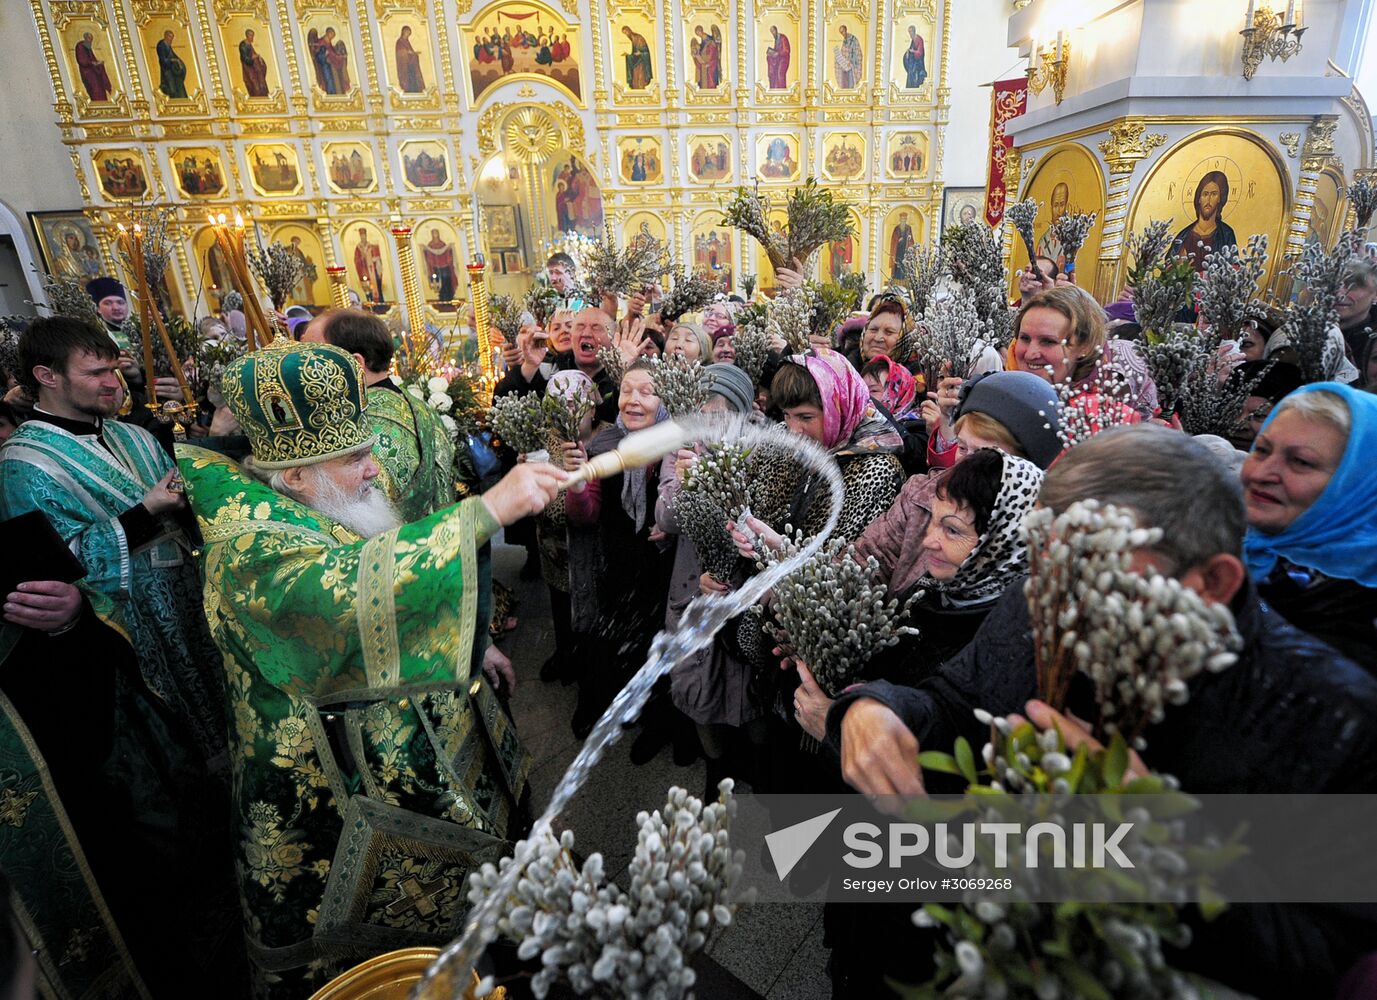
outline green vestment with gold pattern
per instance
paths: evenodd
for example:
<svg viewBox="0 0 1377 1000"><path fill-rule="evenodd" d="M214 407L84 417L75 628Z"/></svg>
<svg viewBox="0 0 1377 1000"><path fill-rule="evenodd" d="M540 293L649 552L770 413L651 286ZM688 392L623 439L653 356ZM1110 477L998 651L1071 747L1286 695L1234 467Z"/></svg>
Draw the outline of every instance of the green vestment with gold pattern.
<svg viewBox="0 0 1377 1000"><path fill-rule="evenodd" d="M224 658L228 678L239 871L251 961L259 996L301 999L341 965L402 946L444 942L457 935L467 909L466 880L469 870L504 854L530 764L508 720L478 671L479 549L500 528L480 499L472 499L368 540L251 478L222 455L179 446L179 462L202 533L207 618Z"/></svg>
<svg viewBox="0 0 1377 1000"><path fill-rule="evenodd" d="M416 521L454 502L454 446L437 413L407 393L375 385L367 391L365 417L377 437L372 453L382 469L378 481L406 523Z"/></svg>

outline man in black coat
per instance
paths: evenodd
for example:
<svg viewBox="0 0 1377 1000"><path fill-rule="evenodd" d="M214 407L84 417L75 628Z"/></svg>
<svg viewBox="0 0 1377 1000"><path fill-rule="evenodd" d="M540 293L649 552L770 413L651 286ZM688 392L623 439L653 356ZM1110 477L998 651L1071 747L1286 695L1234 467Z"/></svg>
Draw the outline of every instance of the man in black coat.
<svg viewBox="0 0 1377 1000"><path fill-rule="evenodd" d="M613 345L613 319L601 309L590 307L581 310L575 315L571 351L553 356L553 371L579 369L592 378L600 400L595 409L596 420L609 424L616 421L619 387L598 359L597 353L600 348ZM495 398L510 394L544 393L549 378L542 368L551 364L544 341L522 335L520 344L519 364L512 364L506 374L493 389Z"/></svg>
<svg viewBox="0 0 1377 1000"><path fill-rule="evenodd" d="M1176 775L1185 791L1199 793L1371 793L1377 790L1377 681L1324 644L1289 625L1257 598L1240 557L1245 524L1238 483L1200 443L1161 426L1143 425L1109 430L1067 452L1047 475L1039 501L1059 513L1076 500L1091 498L1136 510L1143 525L1163 529L1164 539L1138 559L1233 611L1243 644L1236 664L1220 673L1201 673L1190 683L1190 699L1145 733L1147 764L1155 771ZM1038 694L1027 601L1018 583L998 602L969 646L916 688L902 688L879 681L838 697L827 715L828 740L840 750L844 777L866 795L923 794L924 785L917 759L919 748L949 750L958 734L980 747L989 733L972 715L977 706L997 715L1023 711ZM1180 963L1259 997L1329 996L1343 973L1377 940L1377 914L1372 907L1237 905L1212 924L1198 929L1195 944Z"/></svg>

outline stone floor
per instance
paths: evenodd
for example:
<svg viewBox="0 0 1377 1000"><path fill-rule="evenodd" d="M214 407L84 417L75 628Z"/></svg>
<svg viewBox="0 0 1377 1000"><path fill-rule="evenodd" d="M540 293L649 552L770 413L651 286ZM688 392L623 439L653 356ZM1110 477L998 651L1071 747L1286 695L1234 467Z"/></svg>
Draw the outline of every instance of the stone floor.
<svg viewBox="0 0 1377 1000"><path fill-rule="evenodd" d="M569 728L575 701L575 687L539 681L537 672L554 647L544 583L518 579L525 550L500 544L494 548L494 576L518 592L518 628L497 644L513 661L519 681L511 705L521 735L536 761L531 780L535 807L542 809L581 745ZM822 944L821 905L799 903L763 905L738 911L737 920L710 944L709 956L745 986L730 992L782 1000L809 1000L831 996L824 968L828 953ZM701 760L686 769L673 764L668 746L649 764L637 767L629 761L629 737L612 746L558 826L574 830L577 847L582 853L602 852L608 872L623 872L629 860L636 840L635 814L662 806L667 789L676 783L697 794L705 781Z"/></svg>

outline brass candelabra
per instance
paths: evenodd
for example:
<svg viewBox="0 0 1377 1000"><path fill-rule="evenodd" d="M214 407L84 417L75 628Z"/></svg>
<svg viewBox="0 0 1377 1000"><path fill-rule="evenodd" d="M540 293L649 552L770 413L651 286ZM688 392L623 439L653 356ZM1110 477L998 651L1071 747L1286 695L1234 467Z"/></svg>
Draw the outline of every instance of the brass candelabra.
<svg viewBox="0 0 1377 1000"><path fill-rule="evenodd" d="M1244 80L1251 80L1264 57L1285 62L1302 50L1302 37L1307 29L1299 23L1302 16L1298 11L1295 0L1291 1L1284 16L1264 5L1259 7L1251 3L1241 34L1243 38L1242 60Z"/></svg>
<svg viewBox="0 0 1377 1000"><path fill-rule="evenodd" d="M491 317L488 290L485 279L486 264L483 254L477 253L472 262L465 265L469 281L474 317L474 329L477 343L482 386L490 393L496 382L496 374L491 337Z"/></svg>
<svg viewBox="0 0 1377 1000"><path fill-rule="evenodd" d="M1032 93L1040 95L1048 85L1052 86L1055 102L1058 106L1062 103L1066 86L1071 43L1059 36L1055 49L1044 51L1035 51L1028 70L1028 88Z"/></svg>
<svg viewBox="0 0 1377 1000"><path fill-rule="evenodd" d="M416 268L411 228L398 222L391 226L390 231L395 241L402 277L404 300L410 332L406 340L406 345L413 376L428 374L432 367L427 333L425 327L424 300Z"/></svg>

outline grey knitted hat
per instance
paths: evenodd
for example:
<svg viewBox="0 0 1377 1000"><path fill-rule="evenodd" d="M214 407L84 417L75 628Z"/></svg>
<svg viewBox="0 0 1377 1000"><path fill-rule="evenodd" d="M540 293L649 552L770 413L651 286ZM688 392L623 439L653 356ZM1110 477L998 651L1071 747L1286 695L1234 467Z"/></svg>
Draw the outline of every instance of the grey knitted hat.
<svg viewBox="0 0 1377 1000"><path fill-rule="evenodd" d="M1043 470L1047 469L1064 448L1057 432L1059 424L1057 393L1050 383L1029 372L1017 371L998 371L979 376L963 386L961 399L954 414L953 421L968 413L982 413L1003 425L1018 443L1027 458Z"/></svg>
<svg viewBox="0 0 1377 1000"><path fill-rule="evenodd" d="M754 394L754 387L748 375L740 368L733 364L715 363L704 367L700 379L710 393L723 397L734 412L749 414L752 409Z"/></svg>

